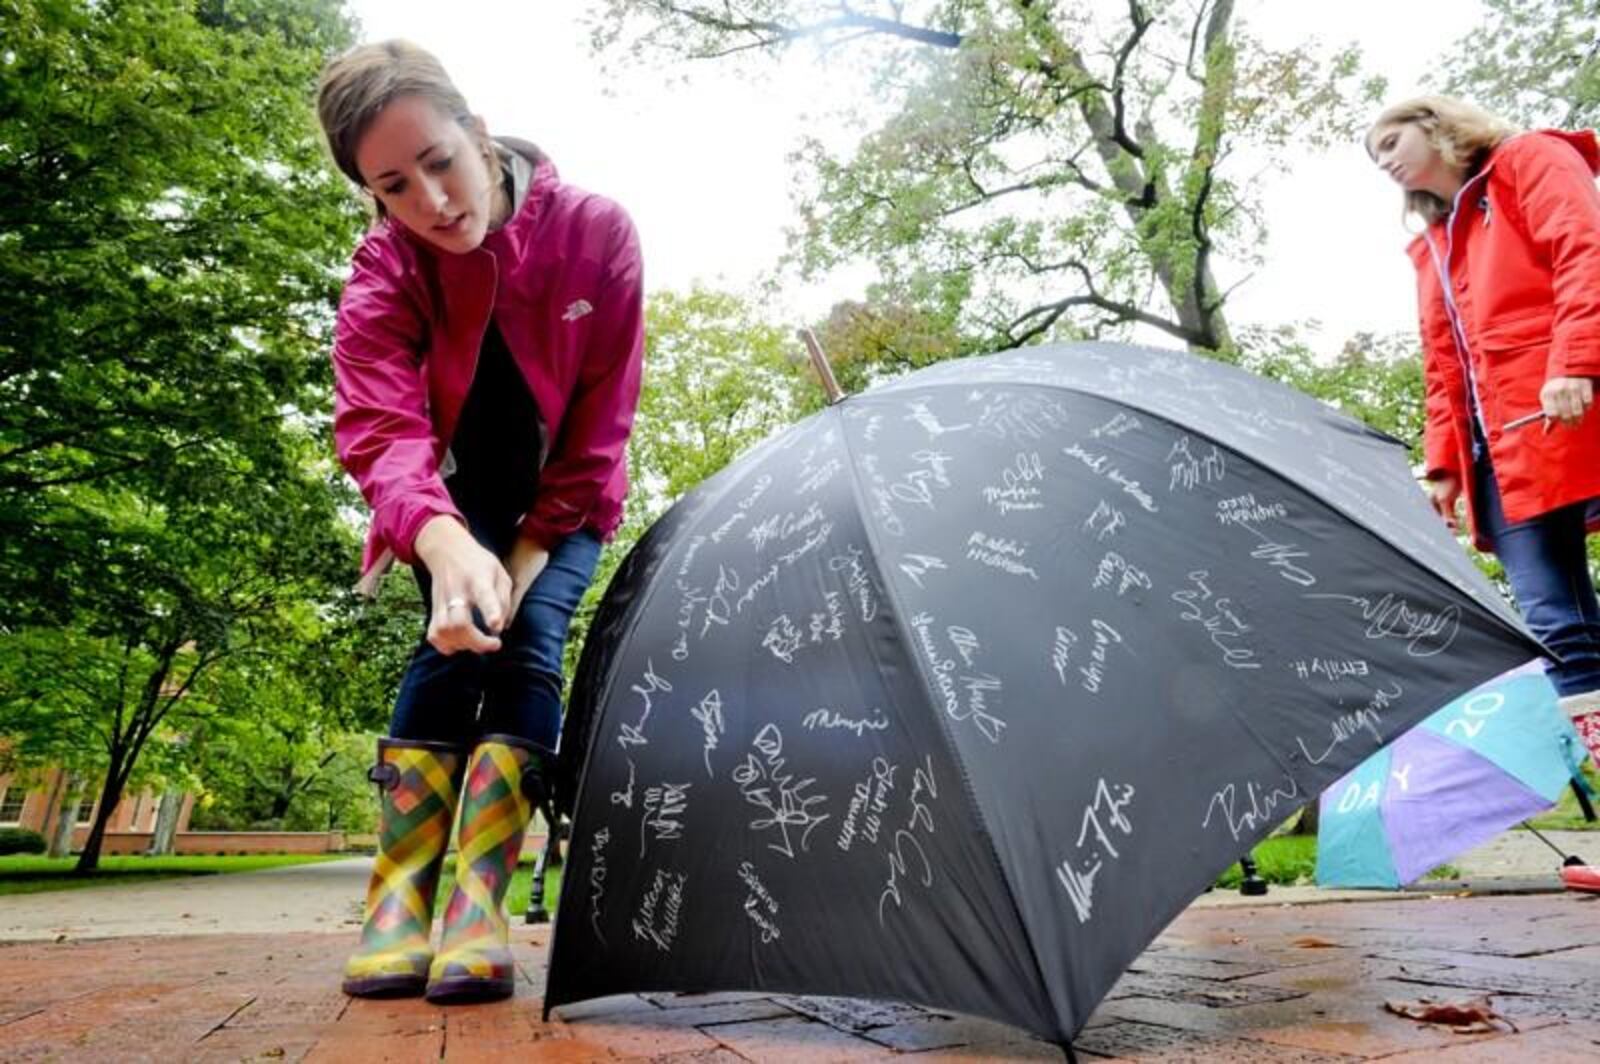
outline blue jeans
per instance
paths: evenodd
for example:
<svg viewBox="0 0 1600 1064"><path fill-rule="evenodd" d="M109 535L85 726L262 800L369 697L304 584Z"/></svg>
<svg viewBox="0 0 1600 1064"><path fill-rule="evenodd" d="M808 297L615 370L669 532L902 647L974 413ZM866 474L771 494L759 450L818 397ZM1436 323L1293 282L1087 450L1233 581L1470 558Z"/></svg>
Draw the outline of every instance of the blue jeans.
<svg viewBox="0 0 1600 1064"><path fill-rule="evenodd" d="M1600 605L1589 572L1586 550L1586 505L1577 503L1513 525L1506 522L1496 478L1486 457L1474 463L1476 510L1479 530L1491 541L1492 549L1502 563L1519 608L1530 630L1561 660L1547 664L1547 673L1562 697L1600 689Z"/></svg>
<svg viewBox="0 0 1600 1064"><path fill-rule="evenodd" d="M560 728L563 657L570 621L592 579L601 548L600 540L587 529L570 535L551 551L548 563L526 593L513 620L501 634L502 649L482 656L465 650L446 656L422 639L401 681L389 733L397 738L439 741L467 747L486 734L517 735L554 751ZM468 525L477 541L501 557L516 539L515 520L482 521L468 511ZM431 608L431 579L420 564L414 569L426 610Z"/></svg>

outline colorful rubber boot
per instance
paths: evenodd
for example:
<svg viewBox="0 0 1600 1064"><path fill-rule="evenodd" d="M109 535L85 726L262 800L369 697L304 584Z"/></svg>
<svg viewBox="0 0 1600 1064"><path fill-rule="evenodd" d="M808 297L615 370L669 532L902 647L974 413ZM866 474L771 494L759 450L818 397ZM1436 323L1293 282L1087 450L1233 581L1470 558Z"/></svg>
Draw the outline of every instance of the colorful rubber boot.
<svg viewBox="0 0 1600 1064"><path fill-rule="evenodd" d="M1567 713L1596 766L1600 768L1600 690L1560 698L1561 709Z"/></svg>
<svg viewBox="0 0 1600 1064"><path fill-rule="evenodd" d="M378 784L381 804L379 851L368 890L360 947L346 963L343 991L348 995L367 997L413 996L423 993L432 956L429 941L436 887L453 824L464 759L461 749L442 743L380 738L377 761L368 776Z"/></svg>
<svg viewBox="0 0 1600 1064"><path fill-rule="evenodd" d="M465 782L454 888L445 911L441 944L430 968L426 996L432 1002L489 1001L513 995L515 969L509 949L509 926L503 903L534 808L546 804L545 778L555 762L552 752L510 735L487 735L473 752Z"/></svg>

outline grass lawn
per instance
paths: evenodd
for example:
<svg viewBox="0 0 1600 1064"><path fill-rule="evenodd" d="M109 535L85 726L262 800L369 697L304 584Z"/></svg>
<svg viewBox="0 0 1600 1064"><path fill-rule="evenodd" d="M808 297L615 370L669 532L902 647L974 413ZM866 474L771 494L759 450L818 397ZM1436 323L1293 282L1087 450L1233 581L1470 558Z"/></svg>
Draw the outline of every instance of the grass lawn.
<svg viewBox="0 0 1600 1064"><path fill-rule="evenodd" d="M1284 835L1268 838L1251 851L1260 875L1269 883L1277 885L1308 885L1314 883L1316 860L1316 838L1309 836ZM1220 889L1236 889L1242 878L1240 867L1236 862L1217 881L1216 886ZM1429 872L1423 879L1454 879L1460 877L1460 870L1450 865L1444 865Z"/></svg>
<svg viewBox="0 0 1600 1064"><path fill-rule="evenodd" d="M535 855L527 855L522 860L512 880L507 900L507 910L514 923L520 922L528 904L534 867ZM545 908L553 914L558 900L563 867L547 868L545 882ZM436 896L435 908L436 914L442 914L454 882L452 854L441 876L440 884Z"/></svg>
<svg viewBox="0 0 1600 1064"><path fill-rule="evenodd" d="M1290 885L1313 882L1316 860L1316 839L1312 836L1283 835L1269 838L1254 848L1252 854L1260 874L1267 882L1277 885ZM1218 878L1216 886L1223 889L1236 888L1242 879L1240 867L1236 862Z"/></svg>
<svg viewBox="0 0 1600 1064"><path fill-rule="evenodd" d="M162 879L238 872L338 859L342 854L295 855L189 856L152 857L144 856L103 856L95 873L82 877L71 874L77 859L73 857L53 858L31 855L0 856L0 895L28 893L113 885Z"/></svg>
<svg viewBox="0 0 1600 1064"><path fill-rule="evenodd" d="M1600 822L1589 822L1584 819L1574 793L1570 787L1564 790L1560 803L1555 808L1530 820L1531 825L1540 830L1578 830L1591 831L1600 830ZM1600 788L1600 776L1591 765L1586 763L1583 770L1592 787Z"/></svg>

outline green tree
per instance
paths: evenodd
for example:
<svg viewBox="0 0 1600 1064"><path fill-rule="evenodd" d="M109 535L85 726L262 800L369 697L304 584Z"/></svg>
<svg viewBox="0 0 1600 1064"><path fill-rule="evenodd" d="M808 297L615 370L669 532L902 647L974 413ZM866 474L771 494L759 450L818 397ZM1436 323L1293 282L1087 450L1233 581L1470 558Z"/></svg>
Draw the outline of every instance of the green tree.
<svg viewBox="0 0 1600 1064"><path fill-rule="evenodd" d="M349 41L351 31L334 0L229 0L86 4L70 0L2 0L3 61L0 65L0 180L9 192L0 208L0 599L12 604L11 623L64 620L96 596L97 572L115 560L99 545L123 519L168 498L189 499L210 488L204 478L277 451L287 422L323 411L327 402L326 325L341 258L359 222L353 203L322 161L306 101L325 54Z"/></svg>
<svg viewBox="0 0 1600 1064"><path fill-rule="evenodd" d="M47 756L66 741L98 751L101 805L78 868L95 868L107 818L144 758L182 748L183 731L162 728L216 709L219 668L305 634L352 564L353 534L339 512L342 488L327 456L328 325L341 262L360 221L352 202L323 161L307 103L315 72L353 33L335 0L156 0L84 4L68 0L0 1L0 178L9 194L0 209L0 600L8 603L8 630L0 641L0 727L18 760Z"/></svg>
<svg viewBox="0 0 1600 1064"><path fill-rule="evenodd" d="M1594 0L1485 0L1489 18L1455 45L1444 61L1446 91L1468 98L1526 125L1590 128L1600 124L1600 4Z"/></svg>
<svg viewBox="0 0 1600 1064"><path fill-rule="evenodd" d="M1236 19L1233 0L1184 4L1135 0L1118 8L1052 0L862 0L607 0L596 25L596 47L628 58L659 51L695 58L766 52L814 41L830 63L852 53L865 62L891 113L844 157L811 140L797 153L811 174L802 202L797 261L808 272L863 258L876 264L882 280L867 302L883 322L909 321L919 333L944 329L938 347L955 351L1012 346L1049 338L1117 334L1136 324L1159 330L1195 349L1228 351L1233 341L1214 264L1219 253L1247 267L1255 263L1264 227L1249 181L1248 153L1349 135L1374 86L1357 86L1356 55L1350 48L1322 59L1307 48L1269 50Z"/></svg>

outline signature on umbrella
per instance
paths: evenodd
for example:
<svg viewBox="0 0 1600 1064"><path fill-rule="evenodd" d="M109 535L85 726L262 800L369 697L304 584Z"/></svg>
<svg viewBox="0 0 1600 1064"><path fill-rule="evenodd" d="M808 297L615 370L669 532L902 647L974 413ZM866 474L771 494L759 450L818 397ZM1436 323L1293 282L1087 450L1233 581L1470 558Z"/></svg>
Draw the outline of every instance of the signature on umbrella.
<svg viewBox="0 0 1600 1064"><path fill-rule="evenodd" d="M1083 525L1084 531L1093 532L1098 543L1115 534L1127 522L1124 514L1101 499Z"/></svg>
<svg viewBox="0 0 1600 1064"><path fill-rule="evenodd" d="M1368 639L1396 638L1407 642L1407 653L1414 657L1431 657L1447 649L1453 642L1459 630L1461 608L1452 604L1435 613L1415 608L1403 598L1393 593L1386 593L1375 602L1367 597L1330 593L1308 593L1305 598L1338 600L1357 605L1368 624L1364 634Z"/></svg>
<svg viewBox="0 0 1600 1064"><path fill-rule="evenodd" d="M631 923L635 938L653 943L661 952L670 953L680 926L684 889L688 877L687 873L673 872L657 869L650 887L645 892L639 909Z"/></svg>
<svg viewBox="0 0 1600 1064"><path fill-rule="evenodd" d="M847 591L857 607L860 618L863 623L869 622L876 616L877 608L872 581L861 561L863 554L860 548L851 545L846 548L846 553L834 556L827 564L831 572L845 572ZM940 563L939 568L945 567Z"/></svg>
<svg viewBox="0 0 1600 1064"><path fill-rule="evenodd" d="M957 721L971 720L976 728L992 743L998 743L1007 722L987 711L988 695L1001 689L998 678L986 674L960 677L960 686L965 688L967 697L964 704L954 673L958 667L957 660L941 655L932 632L935 618L930 613L922 612L912 617L911 621L946 712L950 719Z"/></svg>
<svg viewBox="0 0 1600 1064"><path fill-rule="evenodd" d="M925 793L928 800L937 800L937 793L931 757L927 756L923 765L914 770L912 788L909 799L910 809L905 827L897 829L892 839L891 847L886 853L889 871L879 903L878 914L881 926L884 922L886 903L892 901L897 909L903 906L900 877L910 871L909 855L915 853L921 868L920 882L924 888L931 887L933 877L932 866L922 845L915 833L919 828L930 836L935 830L931 807L920 798Z"/></svg>
<svg viewBox="0 0 1600 1064"><path fill-rule="evenodd" d="M1087 922L1092 916L1094 887L1096 879L1107 859L1118 860L1120 854L1106 828L1107 822L1125 836L1132 835L1133 825L1122 810L1131 803L1136 789L1130 784L1119 785L1114 792L1103 777L1097 783L1093 802L1085 810L1076 844L1076 857L1062 860L1056 869L1056 875L1068 895L1080 924ZM1095 839L1087 855L1083 850L1092 831Z"/></svg>
<svg viewBox="0 0 1600 1064"><path fill-rule="evenodd" d="M591 863L590 878L590 920L593 931L603 946L608 945L601 928L602 903L605 893L605 881L607 877L606 850L610 837L609 827L602 827L593 834L590 854Z"/></svg>
<svg viewBox="0 0 1600 1064"><path fill-rule="evenodd" d="M1378 746L1383 743L1381 710L1386 708L1403 694L1403 685L1396 681L1390 681L1386 686L1375 691L1365 707L1338 717L1331 724L1331 741L1320 756L1312 756L1302 737L1295 739L1302 754L1311 765L1319 765L1326 761L1337 748L1361 731L1368 731Z"/></svg>
<svg viewBox="0 0 1600 1064"><path fill-rule="evenodd" d="M785 771L786 760L782 755L783 741L780 729L774 723L767 723L751 742L758 754L747 754L745 762L733 770L732 777L746 801L766 811L770 815L750 822L750 829L758 832L776 828L780 841L767 843L770 848L792 859L795 855L793 829L799 831L800 850L807 850L810 833L831 815L811 813L813 805L828 801L827 795L807 795L803 792L815 782L813 776L796 781L792 771Z"/></svg>
<svg viewBox="0 0 1600 1064"><path fill-rule="evenodd" d="M1237 669L1260 669L1261 663L1253 660L1256 652L1251 648L1234 645L1233 641L1240 640L1253 628L1240 618L1233 608L1231 597L1215 596L1209 585L1210 575L1209 570L1196 570L1186 574L1193 587L1172 592L1170 598L1186 607L1179 615L1182 620L1198 623L1204 628L1214 646L1222 651L1224 664Z"/></svg>
<svg viewBox="0 0 1600 1064"><path fill-rule="evenodd" d="M1242 809L1238 809L1238 791L1235 783L1229 783L1212 796L1201 826L1209 827L1213 813L1220 811L1233 838L1238 841L1242 833L1274 822L1273 817L1281 818L1284 814L1275 812L1280 803L1300 797L1301 793L1298 782L1286 774L1283 778L1290 785L1287 790L1280 786L1268 791L1252 781L1246 783L1244 789L1247 805Z"/></svg>
<svg viewBox="0 0 1600 1064"><path fill-rule="evenodd" d="M757 874L755 868L749 861L741 862L738 874L749 890L744 902L744 911L756 926L763 944L769 943L781 937L781 931L774 919L779 911L779 904L772 896Z"/></svg>

